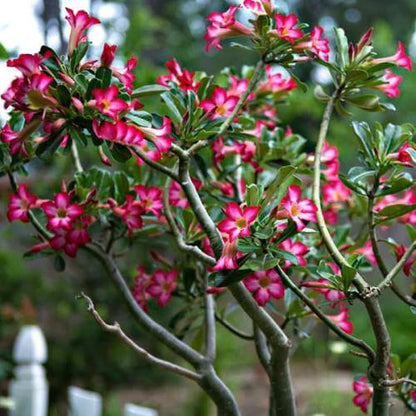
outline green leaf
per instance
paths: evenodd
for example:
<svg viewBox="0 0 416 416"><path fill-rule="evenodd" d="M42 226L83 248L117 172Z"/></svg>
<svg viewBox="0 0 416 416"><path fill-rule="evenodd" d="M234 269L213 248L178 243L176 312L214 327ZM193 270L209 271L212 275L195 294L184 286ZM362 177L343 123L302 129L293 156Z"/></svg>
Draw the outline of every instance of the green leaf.
<svg viewBox="0 0 416 416"><path fill-rule="evenodd" d="M382 196L399 193L404 190L409 188L414 185L414 181L412 177L409 173L405 172L393 178L392 178L386 183L384 183L380 191L378 191L376 196Z"/></svg>
<svg viewBox="0 0 416 416"><path fill-rule="evenodd" d="M341 28L334 28L335 39L336 43L336 59L338 64L341 69L345 69L348 64L349 60L348 50L349 46L348 44L348 40L343 29Z"/></svg>
<svg viewBox="0 0 416 416"><path fill-rule="evenodd" d="M294 265L298 265L299 263L297 256L290 252L284 250L278 249L273 249L270 251L280 259L282 259L286 260L290 262Z"/></svg>
<svg viewBox="0 0 416 416"><path fill-rule="evenodd" d="M214 279L214 285L217 287L225 287L231 284L236 283L242 280L246 277L252 274L252 270L238 270L234 271L221 271L214 273L211 275Z"/></svg>
<svg viewBox="0 0 416 416"><path fill-rule="evenodd" d="M123 172L115 172L113 176L115 189L114 190L115 195L114 195L116 199L119 203L124 201L126 196L129 191L130 186L129 181L126 174Z"/></svg>
<svg viewBox="0 0 416 416"><path fill-rule="evenodd" d="M262 190L258 185L254 184L251 184L246 187L246 198L245 196L246 201L249 206L257 206L259 203L262 194Z"/></svg>
<svg viewBox="0 0 416 416"><path fill-rule="evenodd" d="M176 124L180 124L182 121L182 115L181 113L175 104L174 100L172 98L171 94L168 92L164 92L161 96L161 97L166 104L171 114L172 119Z"/></svg>
<svg viewBox="0 0 416 416"><path fill-rule="evenodd" d="M72 71L75 72L79 64L83 58L86 54L89 46L89 42L81 42L73 52L70 62L70 66Z"/></svg>
<svg viewBox="0 0 416 416"><path fill-rule="evenodd" d="M131 93L132 98L138 98L150 96L155 95L159 95L169 90L164 86L156 84L152 84L154 85L147 85L136 89Z"/></svg>
<svg viewBox="0 0 416 416"><path fill-rule="evenodd" d="M0 59L3 60L7 59L9 58L9 54L8 52L2 43L0 43Z"/></svg>
<svg viewBox="0 0 416 416"><path fill-rule="evenodd" d="M378 212L377 217L376 223L378 224L404 215L415 210L416 208L416 204L410 205L406 205L399 204L395 205L391 205L384 208L380 211Z"/></svg>
<svg viewBox="0 0 416 416"><path fill-rule="evenodd" d="M355 269L351 267L344 264L343 264L341 268L341 272L342 280L344 288L344 292L347 292L356 274L357 273Z"/></svg>
<svg viewBox="0 0 416 416"><path fill-rule="evenodd" d="M261 205L261 209L262 211L275 196L277 203L279 203L285 194L292 181L297 168L290 166L284 166L279 169L274 180L270 184L267 189L264 200Z"/></svg>
<svg viewBox="0 0 416 416"><path fill-rule="evenodd" d="M357 137L366 156L372 161L376 158L373 150L369 142L372 134L370 129L367 123L363 122L358 122L354 121L352 124L354 132Z"/></svg>
<svg viewBox="0 0 416 416"><path fill-rule="evenodd" d="M324 91L321 85L317 85L314 90L314 94L316 98L320 101L324 102L328 102L330 100L330 96Z"/></svg>
<svg viewBox="0 0 416 416"><path fill-rule="evenodd" d="M71 103L71 95L67 87L62 84L61 84L57 86L57 89L56 89L59 101L64 107L69 107Z"/></svg>
<svg viewBox="0 0 416 416"><path fill-rule="evenodd" d="M339 175L339 179L343 182L344 185L356 193L361 195L365 195L366 193L365 191L360 185L353 182L348 178L344 175L340 173Z"/></svg>
<svg viewBox="0 0 416 416"><path fill-rule="evenodd" d="M408 147L407 152L411 158L414 165L415 164L416 166L416 149L410 148L409 149Z"/></svg>
<svg viewBox="0 0 416 416"><path fill-rule="evenodd" d="M96 72L96 76L101 82L101 88L103 89L107 89L111 84L112 77L112 73L111 69L104 67L99 67Z"/></svg>
<svg viewBox="0 0 416 416"><path fill-rule="evenodd" d="M360 96L356 96L354 97L350 96L345 98L345 100L356 106L361 109L372 112L377 112L384 111L387 109L381 105L379 96L373 95L362 95Z"/></svg>

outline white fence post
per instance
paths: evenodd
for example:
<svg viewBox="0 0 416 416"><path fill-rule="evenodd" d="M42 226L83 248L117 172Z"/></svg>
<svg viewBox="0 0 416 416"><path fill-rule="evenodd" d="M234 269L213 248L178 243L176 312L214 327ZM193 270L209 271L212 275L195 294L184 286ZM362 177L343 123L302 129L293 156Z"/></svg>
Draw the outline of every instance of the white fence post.
<svg viewBox="0 0 416 416"><path fill-rule="evenodd" d="M45 371L42 365L47 361L47 348L45 339L41 330L38 326L32 325L21 327L14 345L13 356L17 364L14 372L15 376L15 380L10 383L10 395L15 405L11 411L11 416L46 416L48 408L48 384L45 375Z"/></svg>
<svg viewBox="0 0 416 416"><path fill-rule="evenodd" d="M77 387L71 386L68 390L69 395L70 411L70 416L101 416L102 408L102 400L101 396L97 393L81 389Z"/></svg>
<svg viewBox="0 0 416 416"><path fill-rule="evenodd" d="M139 406L133 404L127 403L124 408L124 416L158 416L158 412L152 409Z"/></svg>

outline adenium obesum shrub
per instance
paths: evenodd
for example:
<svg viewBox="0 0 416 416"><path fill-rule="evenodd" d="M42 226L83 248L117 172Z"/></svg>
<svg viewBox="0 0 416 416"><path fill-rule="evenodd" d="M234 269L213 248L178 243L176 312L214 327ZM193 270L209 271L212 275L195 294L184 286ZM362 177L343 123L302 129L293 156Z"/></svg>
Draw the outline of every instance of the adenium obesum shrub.
<svg viewBox="0 0 416 416"><path fill-rule="evenodd" d="M341 174L338 149L332 145L327 129L334 111L347 118L352 107L370 111L394 110L394 106L382 99L398 97L402 76L395 74L397 68L413 69L402 42L394 55L379 59L372 45L372 28L356 44L350 43L342 29L333 29L333 46L320 26L311 29L293 14L282 15L270 0L244 0L241 5L208 15L207 50L223 48L224 39L240 37L245 44L234 44L258 54L258 65L237 70L227 68L215 76L182 68L175 58L166 63L167 72L153 84L134 89L136 58L131 56L123 69L113 66L117 46L104 44L100 59L85 60L88 49L87 30L100 21L84 12L67 9L71 31L67 56L60 56L45 45L37 54L24 54L6 63L22 73L2 96L11 115L1 132L1 170L8 175L13 190L7 212L9 221L32 222L38 239L29 252L55 256L55 266L64 269L64 256L75 257L81 249L100 261L140 325L192 366L193 370L155 358L138 347L135 351L161 366L196 381L216 403L219 415L241 415L233 394L215 373L216 321L235 334L255 343L258 356L270 380L270 416L296 415L296 402L290 376L289 351L315 323L321 322L350 345L352 354L359 356L366 374L353 381L354 402L364 413L372 406L374 416L388 415L391 396L399 397L410 410L416 410L414 358L401 359L393 353L379 298L388 289L413 309L416 305L415 294L405 292L397 281L403 271L408 287L415 280L416 195L412 173L416 160L412 125L383 125L352 121L351 141L356 140L359 165ZM291 90L306 87L295 75L297 66L312 64L325 67L332 77L333 85L315 86L316 98L326 105L314 153L308 154L303 151L306 140L279 118L279 105L286 103ZM17 174L25 173L25 165L36 159L48 160L59 155L73 158L74 173L53 193L37 196ZM133 247L136 240L150 244L154 236L173 238L183 255L173 257L168 253L152 252L151 269L137 263L133 284L123 277L116 261L121 247ZM198 351L185 342L184 334L165 329L152 318L151 309L168 305L173 295L183 300L177 318L190 316L185 326L192 333L205 332L205 345ZM374 337L367 340L356 338L348 309L363 302ZM226 321L230 310L248 315L253 323L253 335L243 333ZM83 169L83 151L87 146L96 149L97 165ZM391 225L406 228L409 238L398 242L388 236ZM147 97L161 101L160 113L148 112ZM246 24L238 19L242 11L251 16ZM90 312L106 327L90 301ZM118 325L110 328L127 340Z"/></svg>

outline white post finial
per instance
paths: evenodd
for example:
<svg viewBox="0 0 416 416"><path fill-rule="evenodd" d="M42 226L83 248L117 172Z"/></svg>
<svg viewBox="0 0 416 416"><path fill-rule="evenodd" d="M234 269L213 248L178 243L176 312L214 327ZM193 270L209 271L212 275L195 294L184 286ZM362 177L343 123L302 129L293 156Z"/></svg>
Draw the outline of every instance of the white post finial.
<svg viewBox="0 0 416 416"><path fill-rule="evenodd" d="M71 386L68 390L69 395L70 411L70 416L101 416L102 408L102 400L101 396L97 393L81 389L77 387Z"/></svg>
<svg viewBox="0 0 416 416"><path fill-rule="evenodd" d="M13 409L10 416L46 416L48 408L48 384L45 375L45 371L42 365L47 359L47 348L45 339L41 330L38 326L33 325L29 325L21 328L16 339L13 352L13 356L16 362L15 377L10 386L10 395L14 403Z"/></svg>
<svg viewBox="0 0 416 416"><path fill-rule="evenodd" d="M158 415L157 411L152 409L139 406L130 403L126 403L124 409L124 416L158 416Z"/></svg>

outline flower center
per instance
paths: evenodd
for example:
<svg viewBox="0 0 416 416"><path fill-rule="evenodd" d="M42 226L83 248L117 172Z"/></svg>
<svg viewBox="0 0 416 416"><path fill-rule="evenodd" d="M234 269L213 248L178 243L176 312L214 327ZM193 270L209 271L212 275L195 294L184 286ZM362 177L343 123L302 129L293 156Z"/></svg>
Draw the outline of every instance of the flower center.
<svg viewBox="0 0 416 416"><path fill-rule="evenodd" d="M59 208L57 211L57 216L60 218L65 218L66 216L66 210L62 208Z"/></svg>
<svg viewBox="0 0 416 416"><path fill-rule="evenodd" d="M237 220L236 219L236 223L237 227L241 229L246 227L247 226L247 222L245 218L242 217Z"/></svg>
<svg viewBox="0 0 416 416"><path fill-rule="evenodd" d="M105 110L108 110L109 109L111 104L109 100L105 99L104 98L101 102L101 103Z"/></svg>
<svg viewBox="0 0 416 416"><path fill-rule="evenodd" d="M147 208L151 208L153 205L153 201L149 199L148 198L145 202L145 207Z"/></svg>
<svg viewBox="0 0 416 416"><path fill-rule="evenodd" d="M292 205L290 209L291 215L294 217L298 216L300 214L300 210L298 205Z"/></svg>
<svg viewBox="0 0 416 416"><path fill-rule="evenodd" d="M227 110L224 105L219 105L216 110L217 114L221 116L225 116L227 112Z"/></svg>
<svg viewBox="0 0 416 416"><path fill-rule="evenodd" d="M259 279L259 284L262 288L266 288L269 287L270 283L270 278L267 276L265 276Z"/></svg>

